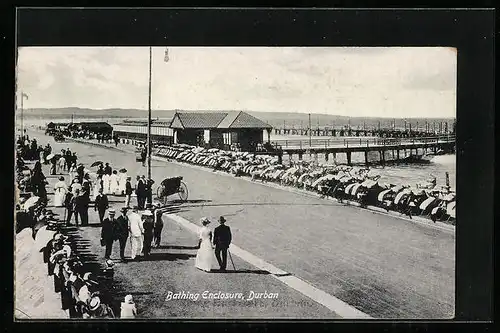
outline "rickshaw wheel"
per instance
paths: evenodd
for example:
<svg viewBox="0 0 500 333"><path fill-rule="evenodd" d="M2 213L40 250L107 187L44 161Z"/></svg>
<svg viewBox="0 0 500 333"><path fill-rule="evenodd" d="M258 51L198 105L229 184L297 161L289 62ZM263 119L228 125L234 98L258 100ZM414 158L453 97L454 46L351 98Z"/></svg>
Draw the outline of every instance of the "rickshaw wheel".
<svg viewBox="0 0 500 333"><path fill-rule="evenodd" d="M178 191L179 196L182 201L186 201L188 197L188 189L185 183L181 181L179 187L179 193Z"/></svg>

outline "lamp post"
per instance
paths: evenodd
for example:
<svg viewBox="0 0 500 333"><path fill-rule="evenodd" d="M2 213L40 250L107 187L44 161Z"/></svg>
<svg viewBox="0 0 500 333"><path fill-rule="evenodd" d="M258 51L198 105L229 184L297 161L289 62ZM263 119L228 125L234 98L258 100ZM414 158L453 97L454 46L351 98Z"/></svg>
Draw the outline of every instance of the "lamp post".
<svg viewBox="0 0 500 333"><path fill-rule="evenodd" d="M311 115L309 112L308 116L309 120L309 146L312 147L312 135L311 120Z"/></svg>
<svg viewBox="0 0 500 333"><path fill-rule="evenodd" d="M147 181L150 182L151 178L151 151L152 153L151 144L151 121L152 123L151 116L151 95L152 73L152 47L149 47L149 75L148 108L148 116L147 139L147 151L148 177ZM151 204L152 197L148 195L147 199L149 204ZM150 190L152 189L147 188Z"/></svg>

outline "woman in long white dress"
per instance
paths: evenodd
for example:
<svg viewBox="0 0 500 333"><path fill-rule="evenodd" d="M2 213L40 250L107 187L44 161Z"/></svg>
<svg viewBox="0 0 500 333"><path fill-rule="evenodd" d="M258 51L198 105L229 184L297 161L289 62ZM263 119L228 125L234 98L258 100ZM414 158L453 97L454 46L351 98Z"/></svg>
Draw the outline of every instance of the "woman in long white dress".
<svg viewBox="0 0 500 333"><path fill-rule="evenodd" d="M71 190L74 196L76 196L76 190L78 189L81 194L82 190L82 186L79 182L79 180L75 178L71 186Z"/></svg>
<svg viewBox="0 0 500 333"><path fill-rule="evenodd" d="M197 252L195 263L195 267L206 272L211 272L213 260L215 256L214 251L212 245L212 232L207 226L210 222L207 217L200 220L203 226L200 230L199 237L199 248Z"/></svg>
<svg viewBox="0 0 500 333"><path fill-rule="evenodd" d="M96 180L95 185L93 188L94 189L93 194L93 200L95 200L98 194L100 189L103 189L103 185L102 176L100 175L98 175Z"/></svg>
<svg viewBox="0 0 500 333"><path fill-rule="evenodd" d="M119 175L119 195L125 195L126 185L126 181L127 177L128 177L126 172L120 172Z"/></svg>
<svg viewBox="0 0 500 333"><path fill-rule="evenodd" d="M54 206L57 207L61 207L64 205L64 201L66 194L68 191L67 185L64 181L64 177L60 176L59 180L54 186L54 191L55 189L54 196Z"/></svg>
<svg viewBox="0 0 500 333"><path fill-rule="evenodd" d="M108 174L104 174L102 177L103 187L103 193L107 195L111 194L110 193L110 176Z"/></svg>
<svg viewBox="0 0 500 333"><path fill-rule="evenodd" d="M119 178L116 170L113 170L113 172L111 176L110 177L110 193L114 195L119 195Z"/></svg>
<svg viewBox="0 0 500 333"><path fill-rule="evenodd" d="M58 170L57 172L58 174L62 174L66 169L66 160L64 156L61 156L58 161Z"/></svg>

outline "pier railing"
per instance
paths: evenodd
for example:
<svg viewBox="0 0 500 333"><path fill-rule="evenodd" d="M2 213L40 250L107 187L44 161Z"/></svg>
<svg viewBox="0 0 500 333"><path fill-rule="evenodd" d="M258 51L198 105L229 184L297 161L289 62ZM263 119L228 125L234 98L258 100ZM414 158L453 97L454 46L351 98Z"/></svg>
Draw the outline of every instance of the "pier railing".
<svg viewBox="0 0 500 333"><path fill-rule="evenodd" d="M344 138L339 137L324 139L315 138L310 140L273 140L271 144L277 148L297 148L301 149L314 148L345 147L362 147L395 145L412 144L433 144L455 142L455 135L440 135L438 136L410 138L379 138L381 137L372 138L363 137L357 138Z"/></svg>

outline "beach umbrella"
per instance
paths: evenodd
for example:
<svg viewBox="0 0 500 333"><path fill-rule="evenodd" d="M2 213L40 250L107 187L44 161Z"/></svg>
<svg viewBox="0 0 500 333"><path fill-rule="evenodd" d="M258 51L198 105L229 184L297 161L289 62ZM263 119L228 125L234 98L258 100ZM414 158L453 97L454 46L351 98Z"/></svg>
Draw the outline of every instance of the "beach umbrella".
<svg viewBox="0 0 500 333"><path fill-rule="evenodd" d="M425 194L425 191L423 190L419 190L415 192L414 193L415 196L420 196Z"/></svg>
<svg viewBox="0 0 500 333"><path fill-rule="evenodd" d="M316 187L318 185L326 181L329 181L334 179L334 176L330 174L328 174L324 176L319 178L319 179L314 182L312 186Z"/></svg>
<svg viewBox="0 0 500 333"><path fill-rule="evenodd" d="M361 184L359 183L355 183L351 190L351 195L355 195L357 191L361 186Z"/></svg>
<svg viewBox="0 0 500 333"><path fill-rule="evenodd" d="M38 202L40 198L41 197L35 196L33 196L29 198L24 202L23 207L26 210L33 206L35 206Z"/></svg>
<svg viewBox="0 0 500 333"><path fill-rule="evenodd" d="M347 185L344 191L346 193L344 194L349 194L351 190L354 186L355 184L356 186L356 183L352 183L352 184Z"/></svg>
<svg viewBox="0 0 500 333"><path fill-rule="evenodd" d="M55 155L51 153L52 154L49 154L46 158L46 160L50 160L55 157Z"/></svg>
<svg viewBox="0 0 500 333"><path fill-rule="evenodd" d="M313 177L309 174L309 173L305 173L303 174L299 177L298 182L303 182L307 176L307 178Z"/></svg>
<svg viewBox="0 0 500 333"><path fill-rule="evenodd" d="M407 195L412 192L411 191L410 189L406 189L402 191L397 194L394 200L394 203L397 204L398 204L400 200L401 200L404 195Z"/></svg>
<svg viewBox="0 0 500 333"><path fill-rule="evenodd" d="M91 166L92 167L94 167L104 164L102 161L96 161L92 163Z"/></svg>
<svg viewBox="0 0 500 333"><path fill-rule="evenodd" d="M438 199L434 197L429 197L422 202L419 207L422 210L428 209L426 208L435 201Z"/></svg>
<svg viewBox="0 0 500 333"><path fill-rule="evenodd" d="M285 172L284 176L287 175L294 173L294 172L298 170L294 167L290 167L292 168L287 169Z"/></svg>
<svg viewBox="0 0 500 333"><path fill-rule="evenodd" d="M371 188L377 184L377 182L373 180L369 179L364 180L361 184L361 186L368 188Z"/></svg>
<svg viewBox="0 0 500 333"><path fill-rule="evenodd" d="M340 182L345 183L351 180L352 179L354 179L350 176L347 175L343 177L340 179Z"/></svg>
<svg viewBox="0 0 500 333"><path fill-rule="evenodd" d="M403 190L403 186L399 185L398 185L391 187L390 190L391 191L395 193L397 193L402 190Z"/></svg>
<svg viewBox="0 0 500 333"><path fill-rule="evenodd" d="M384 196L391 191L390 189L386 189L379 193L377 199L378 197L378 201L382 202L384 200Z"/></svg>

